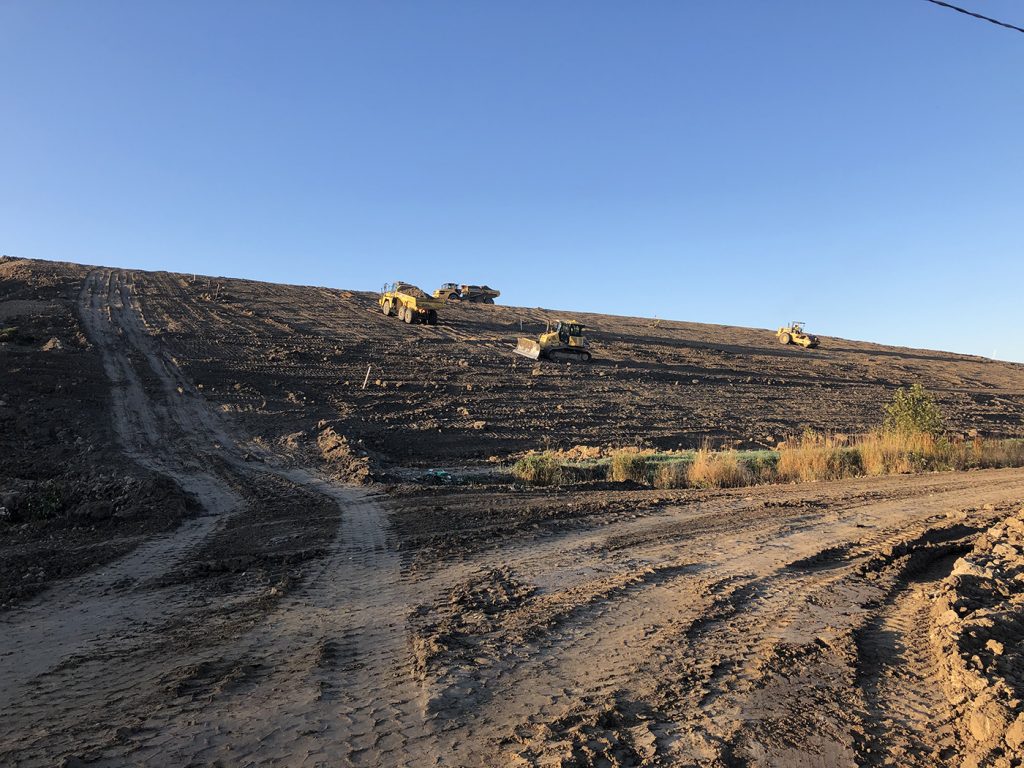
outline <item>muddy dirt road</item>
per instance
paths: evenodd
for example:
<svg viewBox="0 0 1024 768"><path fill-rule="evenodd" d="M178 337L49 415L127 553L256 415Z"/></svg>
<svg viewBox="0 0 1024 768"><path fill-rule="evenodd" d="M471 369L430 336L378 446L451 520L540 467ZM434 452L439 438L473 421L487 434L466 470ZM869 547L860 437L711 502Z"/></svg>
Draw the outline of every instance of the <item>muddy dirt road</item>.
<svg viewBox="0 0 1024 768"><path fill-rule="evenodd" d="M337 537L324 555L278 597L241 590L209 593L190 581L163 584L154 574L173 570L189 553L184 546L157 545L86 579L67 583L4 616L2 759L36 766L75 756L96 765L149 764L418 765L656 765L881 765L894 754L899 765L955 765L959 753L949 714L921 624L929 582L944 574L977 533L1024 497L1024 472L1002 471L896 481L850 482L767 495L701 494L683 503L635 504L635 514L609 522L597 515L567 531L521 530L464 557L404 566L399 540L387 534L381 500L325 486L343 511Z"/></svg>
<svg viewBox="0 0 1024 768"><path fill-rule="evenodd" d="M929 638L936 591L986 529L1018 511L1024 501L1024 470L991 470L720 491L658 491L632 488L530 489L497 481L454 487L348 486L316 447L325 430L305 422L343 403L349 415L330 420L340 431L363 413L383 413L397 387L383 387L356 406L330 389L366 358L348 359L359 339L337 333L330 353L311 309L302 326L288 312L240 302L241 283L203 300L185 277L84 269L69 299L109 389L102 402L112 437L127 461L172 481L198 505L198 512L168 530L150 531L127 556L106 560L0 612L0 763L21 765L684 766L955 766L964 758L962 714L944 693L942 662ZM443 413L444 397L407 379L417 410L409 424ZM460 366L444 386L477 396L458 376L486 363L492 342L480 342L473 364ZM991 412L993 425L999 413L1016 413L1019 395L1008 385ZM502 419L498 394L491 393L472 405ZM386 447L386 418L359 438ZM389 456L422 456L427 429L418 442ZM994 380L1013 370L966 362ZM489 449L485 429L469 451L479 460ZM507 433L491 435L497 447L522 440ZM367 308L351 297L352 325ZM441 452L449 461L468 448ZM966 367L942 375L967 377Z"/></svg>

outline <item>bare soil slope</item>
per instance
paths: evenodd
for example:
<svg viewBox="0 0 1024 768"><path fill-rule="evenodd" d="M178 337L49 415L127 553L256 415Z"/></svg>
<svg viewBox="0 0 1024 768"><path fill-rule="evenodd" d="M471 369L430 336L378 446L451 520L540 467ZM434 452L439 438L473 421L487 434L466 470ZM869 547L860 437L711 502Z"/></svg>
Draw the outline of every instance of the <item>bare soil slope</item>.
<svg viewBox="0 0 1024 768"><path fill-rule="evenodd" d="M956 766L980 756L1000 767L1020 764L1018 649L1012 643L1019 600L1004 593L1019 569L1024 470L990 470L719 491L653 491L620 486L540 489L490 482L450 487L349 485L370 472L363 449L387 461L438 464L475 460L552 441L685 443L708 435L753 442L807 425L852 431L872 423L892 386L919 380L936 391L960 428L1021 435L1020 365L828 340L818 353L778 348L765 332L588 316L601 360L589 366L535 366L511 357L512 338L547 313L503 307L452 307L437 328L410 327L378 314L371 295L21 261L0 262L0 323L20 330L0 347L7 454L0 490L18 489L0 526L7 600L0 624L0 763L21 765L686 766ZM984 679L999 685L1000 718L962 692L979 628L999 613L999 655L986 643ZM807 409L795 414L782 405L784 392L803 393ZM934 617L961 610L963 618L936 635ZM112 486L82 485L98 474L133 477ZM66 562L74 568L40 576L35 562ZM63 479L57 502L45 495L47 472ZM23 593L11 588L23 570L36 585ZM16 561L29 546L34 562Z"/></svg>
<svg viewBox="0 0 1024 768"><path fill-rule="evenodd" d="M340 433L396 461L444 465L550 445L642 443L662 448L695 447L705 438L767 447L805 427L855 433L877 426L894 387L920 382L936 393L954 428L994 435L1024 435L1024 366L969 356L891 347L826 337L817 351L780 346L770 331L600 315L576 314L589 327L597 358L589 365L536 364L511 354L518 334L535 335L562 312L491 305L454 305L443 310L438 327L409 326L379 313L374 294L162 273L128 272L122 278L133 292L142 324L211 401L246 427L247 432L275 442L327 420ZM87 268L66 266L70 279L85 280ZM362 389L368 366L372 366L367 389Z"/></svg>

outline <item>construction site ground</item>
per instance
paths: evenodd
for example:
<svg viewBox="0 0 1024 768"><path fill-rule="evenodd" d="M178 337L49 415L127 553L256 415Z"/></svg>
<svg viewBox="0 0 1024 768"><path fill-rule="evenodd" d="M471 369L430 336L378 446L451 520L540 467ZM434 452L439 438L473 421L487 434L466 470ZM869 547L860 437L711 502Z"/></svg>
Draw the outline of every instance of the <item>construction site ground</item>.
<svg viewBox="0 0 1024 768"><path fill-rule="evenodd" d="M887 347L824 336L817 351L780 346L771 331L574 313L589 329L596 359L588 365L535 364L511 354L517 336L535 334L560 312L478 304L446 306L437 326L407 325L381 314L371 293L10 259L0 261L0 653L0 765L917 766L1002 765L964 725L964 703L950 697L946 667L930 634L937 593L982 535L1024 506L1024 469L939 473L725 490L659 490L609 482L544 489L517 484L499 470L518 452L545 447L636 445L666 449L716 444L766 447L806 428L854 434L872 428L895 387L920 382L936 394L953 431L1000 437L1024 436L1024 366L947 353ZM463 483L438 485L424 470L442 467Z"/></svg>

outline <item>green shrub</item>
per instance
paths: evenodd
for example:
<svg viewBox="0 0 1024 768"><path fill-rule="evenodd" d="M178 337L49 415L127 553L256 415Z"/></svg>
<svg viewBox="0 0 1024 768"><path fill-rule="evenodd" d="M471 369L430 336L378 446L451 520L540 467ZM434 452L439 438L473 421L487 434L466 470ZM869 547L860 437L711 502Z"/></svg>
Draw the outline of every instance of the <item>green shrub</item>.
<svg viewBox="0 0 1024 768"><path fill-rule="evenodd" d="M933 395L925 390L920 384L914 384L909 389L899 388L895 393L892 400L885 408L885 417L884 426L887 431L905 434L922 433L936 436L944 432L944 419Z"/></svg>
<svg viewBox="0 0 1024 768"><path fill-rule="evenodd" d="M751 472L754 483L773 483L777 481L777 469L779 456L776 452L761 451L747 455L740 454L741 459Z"/></svg>

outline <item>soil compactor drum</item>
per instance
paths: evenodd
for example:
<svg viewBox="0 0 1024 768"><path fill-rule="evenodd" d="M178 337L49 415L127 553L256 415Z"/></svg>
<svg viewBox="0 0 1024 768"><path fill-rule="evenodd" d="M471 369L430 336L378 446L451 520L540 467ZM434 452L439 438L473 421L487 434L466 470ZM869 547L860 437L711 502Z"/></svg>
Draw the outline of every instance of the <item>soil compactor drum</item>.
<svg viewBox="0 0 1024 768"><path fill-rule="evenodd" d="M819 344L818 337L803 331L803 322L797 321L793 321L789 326L777 329L777 340L783 345L794 344L807 348L816 348Z"/></svg>
<svg viewBox="0 0 1024 768"><path fill-rule="evenodd" d="M567 320L559 320L552 327L550 323L547 330L536 339L519 337L515 353L533 360L544 359L566 362L576 361L585 362L590 360L592 356L588 349L589 345L583 333L585 327L578 322Z"/></svg>
<svg viewBox="0 0 1024 768"><path fill-rule="evenodd" d="M390 316L396 315L399 319L409 324L416 322L432 325L437 325L437 309L444 306L444 300L430 297L424 291L413 285L400 282L385 286L379 297L379 306L384 314Z"/></svg>

